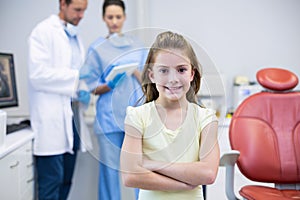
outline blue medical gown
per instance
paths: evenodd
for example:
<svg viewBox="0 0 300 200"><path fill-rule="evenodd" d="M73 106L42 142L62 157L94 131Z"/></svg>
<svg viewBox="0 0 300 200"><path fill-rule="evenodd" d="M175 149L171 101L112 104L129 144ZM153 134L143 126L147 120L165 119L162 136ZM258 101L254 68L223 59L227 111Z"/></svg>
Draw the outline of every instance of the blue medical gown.
<svg viewBox="0 0 300 200"><path fill-rule="evenodd" d="M81 75L86 75L84 80L88 86L90 91L94 90L99 85L106 84L105 78L115 66L133 63L140 63L138 68L141 72L143 68L147 54L147 49L143 47L142 43L131 36L123 35L121 36L115 36L108 39L100 37L90 46L85 64L81 70ZM124 131L124 122L127 106L136 106L138 101L143 95L140 84L134 75L126 76L116 87L108 92L100 95L97 100L96 111L96 118L94 126L95 133L99 134Z"/></svg>

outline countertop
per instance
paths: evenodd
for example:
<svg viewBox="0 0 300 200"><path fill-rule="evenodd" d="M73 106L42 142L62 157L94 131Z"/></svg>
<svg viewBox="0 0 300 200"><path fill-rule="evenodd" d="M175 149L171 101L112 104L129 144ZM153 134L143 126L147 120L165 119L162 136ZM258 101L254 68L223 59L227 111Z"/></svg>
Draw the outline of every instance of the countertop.
<svg viewBox="0 0 300 200"><path fill-rule="evenodd" d="M31 129L32 128L27 128L8 134L5 138L4 143L0 148L0 159L10 153L22 146L22 145L26 143L34 138L34 135Z"/></svg>

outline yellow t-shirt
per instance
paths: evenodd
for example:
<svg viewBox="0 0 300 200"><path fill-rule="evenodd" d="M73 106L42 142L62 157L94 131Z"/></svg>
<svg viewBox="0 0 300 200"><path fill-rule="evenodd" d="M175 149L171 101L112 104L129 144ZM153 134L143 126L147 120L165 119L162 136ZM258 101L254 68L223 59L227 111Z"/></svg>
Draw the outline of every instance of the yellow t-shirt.
<svg viewBox="0 0 300 200"><path fill-rule="evenodd" d="M127 107L127 114L125 120L125 124L132 126L141 132L142 136L142 142L143 152L149 159L170 162L190 162L199 161L200 135L204 127L211 122L217 120L214 110L200 107L201 106L189 102L186 117L181 126L174 131L166 128L159 115L154 102L153 101L138 107ZM202 187L201 186L189 191L162 191L140 190L139 199L142 200L153 200L166 199L170 200L181 199L203 199L202 191Z"/></svg>

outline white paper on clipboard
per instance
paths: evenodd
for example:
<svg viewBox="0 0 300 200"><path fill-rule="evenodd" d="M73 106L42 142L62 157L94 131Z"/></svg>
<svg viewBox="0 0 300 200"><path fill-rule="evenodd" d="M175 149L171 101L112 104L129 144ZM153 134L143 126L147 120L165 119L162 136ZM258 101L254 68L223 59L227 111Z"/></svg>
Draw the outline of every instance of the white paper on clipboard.
<svg viewBox="0 0 300 200"><path fill-rule="evenodd" d="M112 69L105 79L107 81L109 81L113 79L117 74L121 73L126 72L127 76L130 76L139 65L139 63L130 63L128 64L127 64L116 66Z"/></svg>

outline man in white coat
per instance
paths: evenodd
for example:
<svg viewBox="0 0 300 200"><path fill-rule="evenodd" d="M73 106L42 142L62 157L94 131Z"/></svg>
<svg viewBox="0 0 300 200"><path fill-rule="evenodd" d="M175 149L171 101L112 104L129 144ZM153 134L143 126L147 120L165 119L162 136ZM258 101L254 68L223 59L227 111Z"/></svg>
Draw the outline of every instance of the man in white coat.
<svg viewBox="0 0 300 200"><path fill-rule="evenodd" d="M79 74L79 70L84 60L85 51L77 32L77 26L82 18L87 7L88 0L59 0L59 11L58 15L52 15L37 25L33 30L28 40L29 46L29 90L30 106L31 124L35 135L34 142L34 153L36 160L37 179L38 191L38 200L44 200L48 199L57 200L63 200L67 199L71 184L76 158L76 153L79 147L79 140L77 124L74 119L71 102L89 103L89 93L84 91L78 92Z"/></svg>

